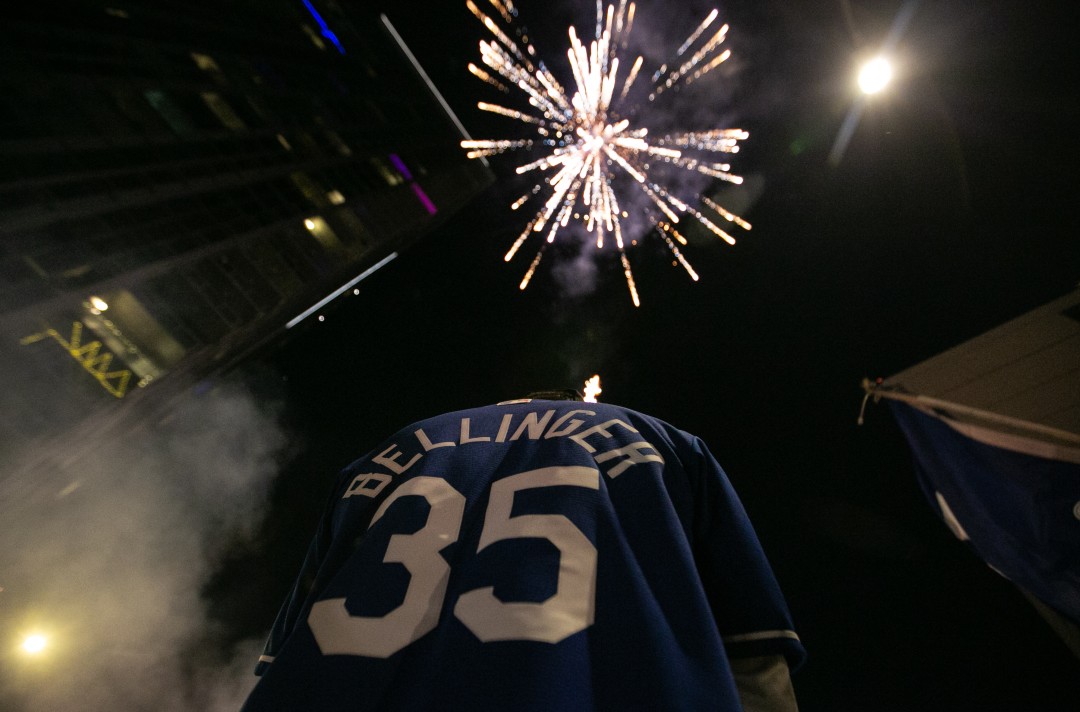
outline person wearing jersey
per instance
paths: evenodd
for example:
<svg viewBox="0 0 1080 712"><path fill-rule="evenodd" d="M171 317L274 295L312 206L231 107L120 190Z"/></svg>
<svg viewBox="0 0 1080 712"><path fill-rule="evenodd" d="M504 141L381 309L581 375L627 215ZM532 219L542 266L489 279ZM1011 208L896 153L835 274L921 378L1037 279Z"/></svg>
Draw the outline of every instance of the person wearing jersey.
<svg viewBox="0 0 1080 712"><path fill-rule="evenodd" d="M362 710L773 710L786 712L797 709L789 674L805 657L783 597L745 512L722 469L700 439L652 417L615 405L558 400L558 393L530 398L441 415L406 427L342 471L294 587L277 617L255 672L261 676L243 708L244 712Z"/></svg>

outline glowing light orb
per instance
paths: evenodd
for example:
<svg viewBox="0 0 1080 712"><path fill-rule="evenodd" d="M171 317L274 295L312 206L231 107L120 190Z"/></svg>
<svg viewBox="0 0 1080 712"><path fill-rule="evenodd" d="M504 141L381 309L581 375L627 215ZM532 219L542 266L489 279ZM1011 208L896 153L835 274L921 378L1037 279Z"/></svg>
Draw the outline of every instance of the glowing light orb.
<svg viewBox="0 0 1080 712"><path fill-rule="evenodd" d="M42 653L48 646L48 638L41 634L32 634L25 637L22 642L21 647L24 652L29 655L37 655Z"/></svg>
<svg viewBox="0 0 1080 712"><path fill-rule="evenodd" d="M600 385L600 376L596 374L585 381L584 388L584 402L593 403L597 403L599 394L603 392Z"/></svg>
<svg viewBox="0 0 1080 712"><path fill-rule="evenodd" d="M94 308L100 311L106 311L109 307L108 303L99 297L95 296L91 296L89 301Z"/></svg>
<svg viewBox="0 0 1080 712"><path fill-rule="evenodd" d="M858 84L862 92L869 95L878 93L885 88L892 79L893 71L890 63L884 57L877 57L863 64L858 76Z"/></svg>
<svg viewBox="0 0 1080 712"><path fill-rule="evenodd" d="M526 289L547 247L572 220L594 235L598 250L613 239L634 306L641 305L624 243L623 222L639 211L694 281L699 278L675 243L688 244L676 227L688 214L725 243L734 244L735 239L716 223L725 220L749 231L750 224L710 201L683 199L652 175L656 166L672 167L737 184L743 182L717 154L735 154L748 133L734 128L714 128L652 136L639 115L661 96L695 82L732 56L730 50L722 49L729 27L711 28L719 13L714 9L690 34L671 60L650 73L649 86L634 85L645 63L642 55L624 65L619 55L626 51L636 9L635 3L621 0L604 8L598 1L594 39L584 43L571 26L567 56L573 82L569 91L540 60L526 33L516 25L517 11L508 0L489 0L503 24L482 12L472 0L465 5L493 36L479 44L482 63L504 81L471 63L471 74L506 94L515 86L526 97L529 107L521 109L479 101L478 108L522 123L537 135L532 139L468 140L460 142L470 158L483 158L511 151L528 151L539 156L516 167L516 174L544 173L533 188L510 205L515 211L531 200L542 203L503 259L509 262L534 232L545 236L519 287ZM691 204L703 202L701 210Z"/></svg>

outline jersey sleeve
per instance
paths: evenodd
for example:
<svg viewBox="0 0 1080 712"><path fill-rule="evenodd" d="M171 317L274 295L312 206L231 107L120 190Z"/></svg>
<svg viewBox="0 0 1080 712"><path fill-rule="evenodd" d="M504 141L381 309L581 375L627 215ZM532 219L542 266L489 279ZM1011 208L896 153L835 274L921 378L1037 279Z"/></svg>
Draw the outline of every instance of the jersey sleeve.
<svg viewBox="0 0 1080 712"><path fill-rule="evenodd" d="M696 563L723 643L730 658L784 655L791 669L796 669L805 657L805 651L795 631L787 604L744 508L723 470L701 440L693 440L693 463L688 463L688 470L697 477L693 531L693 546Z"/></svg>

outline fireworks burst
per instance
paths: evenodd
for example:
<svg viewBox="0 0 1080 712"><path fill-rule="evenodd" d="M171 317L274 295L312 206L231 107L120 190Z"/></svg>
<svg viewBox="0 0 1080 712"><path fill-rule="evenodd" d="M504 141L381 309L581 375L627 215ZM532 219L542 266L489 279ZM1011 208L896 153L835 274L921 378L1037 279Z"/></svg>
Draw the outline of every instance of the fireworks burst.
<svg viewBox="0 0 1080 712"><path fill-rule="evenodd" d="M506 29L469 0L466 7L483 23L493 38L479 42L482 61L496 76L471 63L468 71L505 94L514 86L527 96L530 108L524 111L480 101L478 108L525 123L537 134L534 139L461 141L471 159L520 150L543 152L542 156L516 167L517 175L539 172L547 175L511 205L514 211L534 199L543 202L503 259L509 262L533 233L547 234L519 286L525 290L540 262L546 248L572 220L580 221L587 232L595 234L596 248L603 248L606 239L613 238L634 305L640 304L623 236L623 221L630 217L625 208L636 202L676 259L695 282L699 278L678 247L688 243L676 227L687 214L729 244L736 241L705 213L676 196L649 174L654 162L738 184L742 182L718 156L739 152L738 143L749 135L741 129L714 129L650 137L648 127L634 125L638 110L670 90L696 81L729 58L730 50L721 51L729 26L712 27L719 13L714 9L694 30L676 52L675 59L654 71L647 92L632 91L645 59L639 55L622 79L619 52L625 52L635 13L635 3L620 0L604 9L598 0L595 38L586 45L571 26L567 56L574 81L572 93L567 91L540 60L526 33L516 24L517 11L510 0L489 0ZM750 224L705 197L703 208L748 231ZM615 191L615 180L627 182L646 199ZM637 95L647 95L647 102L632 100Z"/></svg>

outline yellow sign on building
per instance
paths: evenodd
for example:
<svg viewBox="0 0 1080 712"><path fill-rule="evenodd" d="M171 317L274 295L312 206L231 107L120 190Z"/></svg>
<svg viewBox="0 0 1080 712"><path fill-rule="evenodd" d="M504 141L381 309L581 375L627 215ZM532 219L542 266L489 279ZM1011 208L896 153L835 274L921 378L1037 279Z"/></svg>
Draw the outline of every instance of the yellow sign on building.
<svg viewBox="0 0 1080 712"><path fill-rule="evenodd" d="M89 373L97 380L104 389L116 398L123 398L127 392L132 374L129 369L110 370L115 356L103 348L102 342L96 340L85 344L82 343L83 322L75 321L72 325L71 337L66 341L55 329L50 328L44 331L24 338L20 340L21 345L29 345L50 338L59 344Z"/></svg>

